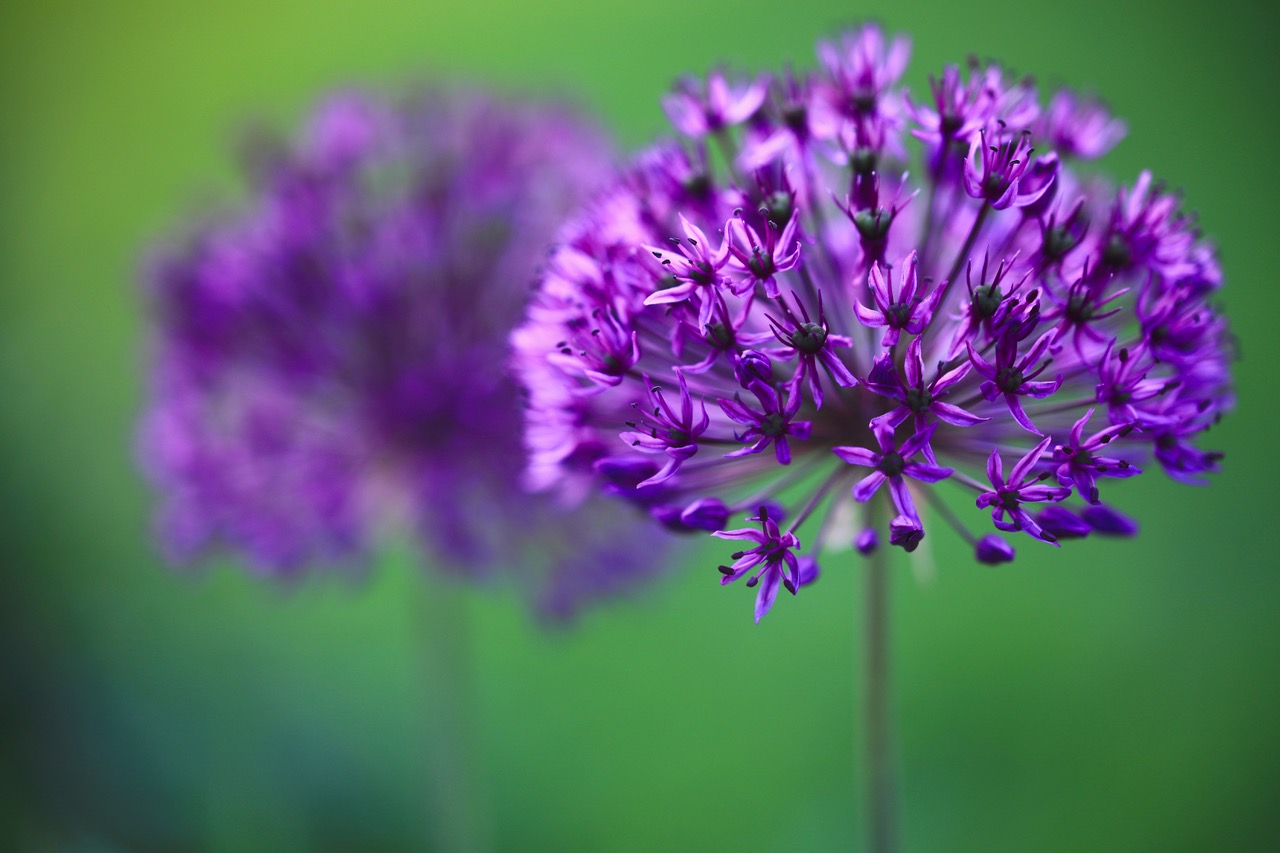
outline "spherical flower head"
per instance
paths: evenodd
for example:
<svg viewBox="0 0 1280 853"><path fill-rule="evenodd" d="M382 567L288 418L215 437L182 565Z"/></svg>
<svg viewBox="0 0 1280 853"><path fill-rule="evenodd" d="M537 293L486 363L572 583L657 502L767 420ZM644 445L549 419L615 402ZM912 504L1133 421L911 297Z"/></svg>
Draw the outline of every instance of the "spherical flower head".
<svg viewBox="0 0 1280 853"><path fill-rule="evenodd" d="M523 464L519 389L509 374L507 336L524 311L528 290L557 221L607 177L611 156L605 137L566 106L509 101L475 92L432 92L399 99L345 92L322 102L296 141L266 140L254 146L252 200L241 212L209 217L154 253L145 277L154 316L150 400L139 438L141 460L160 491L159 533L171 557L185 562L217 546L243 552L261 572L280 576L319 563L357 564L388 521L402 520L414 529L446 570L472 573L513 555L551 551L541 573L556 590L530 590L558 613L569 613L583 600L627 587L659 563L625 544L636 525L616 505L566 514L549 497L531 498L514 486ZM610 315L564 338L607 380L617 359L634 361L634 338Z"/></svg>
<svg viewBox="0 0 1280 853"><path fill-rule="evenodd" d="M1170 194L1146 172L1120 188L1077 174L1077 163L1103 155L1124 129L1094 101L1057 92L1044 110L1034 87L993 65L946 68L932 80L928 99L911 99L900 86L909 43L869 26L820 45L818 71L775 78L736 124L718 107L714 131L677 119L680 142L653 149L566 224L524 323L512 338L527 397L528 480L576 496L601 488L667 519L696 519L699 528L755 512L763 530L733 529L759 546L737 554L725 577L758 579L757 618L767 611L801 559L843 546L868 555L882 542L909 552L921 548L939 521L954 527L982 564L1013 561L1014 544L973 524L1056 546L1089 535L1133 535L1137 526L1109 506L1122 480L1161 468L1179 481L1200 482L1222 457L1198 446L1202 433L1232 407L1229 331L1214 301L1224 282L1213 250ZM618 324L608 339L635 343L603 384L590 357L556 351L557 343L606 315ZM705 86L683 83L680 92L755 93L762 77L734 80L717 71ZM634 471L638 461L679 450L679 461L648 462L642 475L608 479L601 472ZM785 505L785 520L756 511L766 500ZM722 158L706 156L705 134L712 133ZM968 504L968 517L954 510L948 491ZM636 429L638 409L651 428Z"/></svg>

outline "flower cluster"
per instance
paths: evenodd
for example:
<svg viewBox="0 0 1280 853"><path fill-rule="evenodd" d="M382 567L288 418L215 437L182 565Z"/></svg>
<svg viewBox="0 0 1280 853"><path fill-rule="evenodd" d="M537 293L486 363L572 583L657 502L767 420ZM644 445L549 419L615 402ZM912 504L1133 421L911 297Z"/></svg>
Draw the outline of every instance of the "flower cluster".
<svg viewBox="0 0 1280 853"><path fill-rule="evenodd" d="M722 532L743 512L759 521L758 547L724 570L727 583L763 564L756 618L772 604L780 582L795 593L802 537L819 550L851 544L868 554L882 539L912 552L926 535L922 507L930 503L987 564L1013 560L1014 546L998 533L973 533L936 493L943 483L964 492L1001 533L1022 533L1046 543L1093 534L1133 535L1136 524L1101 502L1112 481L1158 466L1180 481L1198 482L1221 458L1196 446L1197 437L1231 407L1229 331L1212 302L1222 280L1216 256L1172 194L1146 174L1117 189L1073 171L1073 163L1104 155L1125 129L1094 99L1061 90L1043 109L1033 85L990 65L947 67L922 95L899 86L910 45L868 25L820 47L818 72L738 80L716 70L702 83L683 81L665 105L680 138L644 151L629 170L565 226L523 326L512 336L527 393L528 484L578 494L597 486L642 506L669 527ZM862 529L840 531L839 519L862 516Z"/></svg>
<svg viewBox="0 0 1280 853"><path fill-rule="evenodd" d="M568 615L584 600L623 589L646 576L659 561L636 556L651 524L610 503L565 514L551 498L525 496L513 485L521 464L519 389L507 371L509 330L518 322L556 222L608 178L611 156L603 136L565 107L521 104L472 93L430 92L401 100L353 94L335 95L320 106L296 143L265 139L251 148L254 183L250 209L209 219L157 253L147 269L148 296L156 315L151 400L140 434L140 453L163 498L157 525L170 556L183 562L219 545L246 552L261 571L284 576L315 562L359 563L379 525L391 518L411 525L448 570L471 573L500 561L529 571L530 592L552 615Z"/></svg>

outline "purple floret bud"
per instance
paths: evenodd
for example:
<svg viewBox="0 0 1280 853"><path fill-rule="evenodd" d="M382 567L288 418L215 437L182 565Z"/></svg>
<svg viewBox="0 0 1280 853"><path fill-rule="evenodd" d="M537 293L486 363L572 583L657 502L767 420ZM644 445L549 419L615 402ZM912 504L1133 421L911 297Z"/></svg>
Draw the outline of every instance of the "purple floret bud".
<svg viewBox="0 0 1280 853"><path fill-rule="evenodd" d="M979 539L975 546L975 556L978 561L987 565L995 565L1012 562L1015 557L1015 549L1003 538L995 534L988 534Z"/></svg>
<svg viewBox="0 0 1280 853"><path fill-rule="evenodd" d="M1068 539L1085 538L1092 530L1090 525L1074 513L1062 506L1052 505L1042 510L1035 516L1036 522L1044 530L1059 540Z"/></svg>
<svg viewBox="0 0 1280 853"><path fill-rule="evenodd" d="M765 354L756 350L747 350L739 356L734 365L734 375L738 383L743 389L751 391L759 398L763 393L756 388L772 389L773 380L773 367L770 358Z"/></svg>
<svg viewBox="0 0 1280 853"><path fill-rule="evenodd" d="M900 514L890 522L890 544L902 548L908 553L914 552L925 535L922 526L918 520Z"/></svg>
<svg viewBox="0 0 1280 853"><path fill-rule="evenodd" d="M1140 528L1137 521L1105 505L1093 505L1085 508L1083 512L1084 521L1097 533L1104 536L1127 537L1136 536Z"/></svg>
<svg viewBox="0 0 1280 853"><path fill-rule="evenodd" d="M821 572L818 562L812 555L804 555L799 558L799 582L800 586L806 586L815 582L819 579Z"/></svg>
<svg viewBox="0 0 1280 853"><path fill-rule="evenodd" d="M879 543L879 535L874 527L866 527L857 534L854 540L854 547L858 553L867 556L874 552L877 548Z"/></svg>
<svg viewBox="0 0 1280 853"><path fill-rule="evenodd" d="M730 512L727 506L717 498L702 498L686 506L679 515L680 519L688 528L703 530L710 532L723 529L730 516Z"/></svg>

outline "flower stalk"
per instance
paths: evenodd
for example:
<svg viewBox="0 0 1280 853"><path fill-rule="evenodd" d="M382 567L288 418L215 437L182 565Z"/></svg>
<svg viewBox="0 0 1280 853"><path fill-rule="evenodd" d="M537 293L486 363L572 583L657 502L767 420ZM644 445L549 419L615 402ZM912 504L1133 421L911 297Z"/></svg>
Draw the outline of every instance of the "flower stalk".
<svg viewBox="0 0 1280 853"><path fill-rule="evenodd" d="M868 849L872 853L893 853L896 849L896 790L891 705L890 602L889 550L882 547L876 549L866 558L862 650L863 658L864 736L863 753Z"/></svg>

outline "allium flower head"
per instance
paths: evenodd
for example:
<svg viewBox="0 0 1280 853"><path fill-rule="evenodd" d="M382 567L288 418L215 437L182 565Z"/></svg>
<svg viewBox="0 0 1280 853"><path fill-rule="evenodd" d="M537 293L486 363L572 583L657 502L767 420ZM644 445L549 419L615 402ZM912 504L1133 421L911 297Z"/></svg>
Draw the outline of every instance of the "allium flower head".
<svg viewBox="0 0 1280 853"><path fill-rule="evenodd" d="M565 516L550 498L522 494L519 389L509 374L507 336L519 317L556 222L607 177L611 156L603 136L565 107L521 104L472 93L433 92L400 101L348 93L322 103L299 140L256 145L252 202L242 213L213 218L154 255L146 276L156 319L151 399L139 440L144 463L163 494L158 526L170 555L184 561L218 545L245 552L263 572L286 575L318 561L348 562L366 552L379 525L399 515L450 570L473 572L498 560L524 565L551 549L536 595L546 610L567 615L580 600L625 587L659 561L636 557L650 538L609 504ZM613 381L638 360L637 339L608 311L583 330L566 331L565 338L602 383Z"/></svg>
<svg viewBox="0 0 1280 853"><path fill-rule="evenodd" d="M734 110L763 79L732 81L718 72L703 86L681 83L679 116L717 116L716 121L676 120L677 140L656 146L565 226L524 324L513 336L527 394L528 482L578 495L600 484L612 495L640 504L672 526L686 526L759 543L735 556L725 582L748 574L759 583L757 618L771 606L779 586L796 593L802 539L811 559L840 546L870 554L884 541L911 552L942 522L953 526L983 564L1009 563L1019 533L1050 545L1089 534L1133 535L1137 525L1106 505L1119 480L1160 467L1179 480L1195 481L1216 468L1221 455L1198 448L1199 436L1232 406L1229 333L1213 299L1223 280L1214 253L1172 195L1146 173L1117 188L1076 176L1076 164L1109 151L1125 130L1097 101L1058 91L1043 111L1035 88L992 64L945 68L921 99L899 86L909 45L871 26L819 46L819 71L769 80L764 101ZM587 348L563 343L600 326L603 316L620 353L605 383ZM967 495L972 514L959 518L938 497L945 489ZM720 158L710 157L702 136L713 123ZM738 528L745 515L763 528Z"/></svg>

